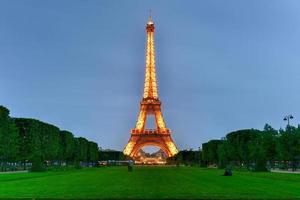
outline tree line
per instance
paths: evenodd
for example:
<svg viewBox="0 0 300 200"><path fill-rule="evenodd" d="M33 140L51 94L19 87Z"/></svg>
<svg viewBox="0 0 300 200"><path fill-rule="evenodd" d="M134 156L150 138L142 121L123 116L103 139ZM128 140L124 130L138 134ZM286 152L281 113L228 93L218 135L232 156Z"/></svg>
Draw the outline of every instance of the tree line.
<svg viewBox="0 0 300 200"><path fill-rule="evenodd" d="M99 155L99 160L102 161L114 160L115 161L121 161L126 160L126 156L124 155L122 151L110 150L111 149L105 150L104 150L100 148Z"/></svg>
<svg viewBox="0 0 300 200"><path fill-rule="evenodd" d="M206 143L202 144L202 158L206 165L211 165L213 164L219 167L225 167L228 165L243 167L250 170L263 171L273 168L277 168L286 169L290 168L294 170L298 168L300 160L300 126L296 127L290 126L288 125L285 130L281 129L277 130L266 124L263 130L250 129L234 131L226 135L226 137L220 140L212 140Z"/></svg>
<svg viewBox="0 0 300 200"><path fill-rule="evenodd" d="M94 163L99 160L124 160L125 157L121 151L103 150L98 147L97 143L88 140L82 137L75 137L70 131L61 130L55 126L35 119L21 118L13 118L9 116L9 110L0 105L0 168L6 170L7 164L16 163L22 163L26 169L26 164L31 164L32 169L37 171L50 164L79 166L83 163ZM272 168L291 169L296 170L300 164L300 125L294 127L289 125L284 129L275 130L270 125L266 124L263 130L251 129L238 130L227 134L226 136L218 140L211 140L203 144L197 151L191 150L182 150L175 156L167 160L167 163L176 164L182 163L188 165L214 166L219 168L234 167L245 168L249 170L264 171Z"/></svg>
<svg viewBox="0 0 300 200"><path fill-rule="evenodd" d="M273 168L286 169L291 169L296 170L300 165L300 126L296 127L290 126L288 125L285 130L283 129L276 130L269 125L267 123L263 130L251 129L238 130L233 132L228 133L225 137L219 140L211 140L202 144L202 148L196 151L188 150L180 151L175 157L168 159L168 163L182 163L190 165L194 164L198 164L204 167L207 166L213 166L221 168L232 167L244 168L249 170L260 171L266 171Z"/></svg>
<svg viewBox="0 0 300 200"><path fill-rule="evenodd" d="M9 115L9 110L3 106L0 106L0 157L1 169L6 168L7 163L23 163L25 168L26 163L32 163L32 168L37 170L41 169L48 164L55 163L58 165L64 164L65 165L73 165L75 166L82 162L88 163L89 162L94 162L98 161L99 155L99 148L97 144L82 137L75 137L70 131L61 130L55 126L35 119L19 118L11 118Z"/></svg>

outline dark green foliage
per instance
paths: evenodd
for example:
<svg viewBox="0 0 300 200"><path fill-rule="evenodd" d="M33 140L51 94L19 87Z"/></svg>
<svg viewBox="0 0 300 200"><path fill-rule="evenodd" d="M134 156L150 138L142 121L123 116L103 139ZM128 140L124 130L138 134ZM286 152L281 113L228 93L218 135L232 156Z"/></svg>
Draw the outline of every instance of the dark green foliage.
<svg viewBox="0 0 300 200"><path fill-rule="evenodd" d="M296 168L296 163L300 161L300 127L296 128L295 127L287 126L286 131L280 130L279 133L280 136L278 140L279 145L278 146L279 158L282 160L291 162L292 168L294 171ZM285 162L283 167L286 167L287 162Z"/></svg>
<svg viewBox="0 0 300 200"><path fill-rule="evenodd" d="M40 131L39 135L41 144L43 160L54 160L58 158L59 149L60 139L60 133L59 128L56 127L52 125L41 122L39 124L39 129Z"/></svg>
<svg viewBox="0 0 300 200"><path fill-rule="evenodd" d="M32 166L31 171L34 172L41 172L46 170L45 164L44 163L42 159L40 158L42 157L37 156L33 158L32 161Z"/></svg>
<svg viewBox="0 0 300 200"><path fill-rule="evenodd" d="M16 118L15 121L19 130L19 134L21 141L22 146L20 146L20 150L25 152L21 153L22 157L21 160L32 160L33 158L40 157L43 161L49 160L49 161L57 159L59 154L60 144L60 132L58 128L54 126L34 119Z"/></svg>
<svg viewBox="0 0 300 200"><path fill-rule="evenodd" d="M61 131L55 126L35 119L19 118L15 118L13 119L9 117L9 110L2 106L0 106L0 161L2 166L7 165L4 163L11 162L20 161L23 163L32 163L32 171L42 171L55 162L55 165L64 163L73 165L82 162L96 162L98 159L98 145L84 138L75 138L71 132L65 131Z"/></svg>
<svg viewBox="0 0 300 200"><path fill-rule="evenodd" d="M0 161L2 162L11 161L15 161L17 160L18 152L18 143L19 141L17 129L13 121L9 116L9 111L6 107L0 106Z"/></svg>
<svg viewBox="0 0 300 200"><path fill-rule="evenodd" d="M289 126L284 130L275 130L270 125L266 124L263 130L249 129L240 130L229 133L225 137L220 140L211 140L202 144L202 150L198 151L187 150L181 151L175 156L167 159L167 163L172 164L190 164L199 163L203 166L209 166L211 167L216 166L220 168L225 168L229 166L235 169L243 170L263 171L267 171L271 168L291 168L295 171L300 165L300 126L296 127ZM202 155L198 156L198 152Z"/></svg>
<svg viewBox="0 0 300 200"><path fill-rule="evenodd" d="M59 153L60 160L68 162L72 162L73 161L73 157L75 148L75 141L74 137L72 133L67 131L60 131L60 151L59 149L60 155Z"/></svg>
<svg viewBox="0 0 300 200"><path fill-rule="evenodd" d="M86 138L78 137L80 138L75 138L75 152L74 156L76 161L82 161L86 162L88 159L88 140L84 139Z"/></svg>
<svg viewBox="0 0 300 200"><path fill-rule="evenodd" d="M282 165L282 168L291 168L295 170L300 163L300 127L298 126L297 128L289 126L284 130L277 131L267 124L266 124L263 130L248 129L235 131L227 134L225 138L221 140L212 140L202 145L202 154L203 162L207 164L214 164L221 168L231 165L240 168L245 168L249 170L260 171L266 171L270 168L274 167L276 162L278 168L278 163Z"/></svg>
<svg viewBox="0 0 300 200"><path fill-rule="evenodd" d="M256 141L259 131L257 130L251 129L247 129L245 130L241 130L233 132L230 133L226 135L226 139L228 144L228 148L229 156L230 160L236 161L239 165L244 166L248 168L249 166L249 162L251 158L251 142Z"/></svg>
<svg viewBox="0 0 300 200"><path fill-rule="evenodd" d="M98 160L98 151L99 151L97 143L91 142L89 142L88 145L88 161L90 162L94 162Z"/></svg>
<svg viewBox="0 0 300 200"><path fill-rule="evenodd" d="M79 162L96 161L98 160L98 146L96 143L88 141L87 139L81 137L76 139L71 132L65 131L61 131L56 127L52 125L36 120L32 119L16 118L15 121L19 129L22 144L21 149L22 160L26 160L33 161L36 157L40 157L42 161L48 161L47 163L54 161L65 162L71 164L79 164Z"/></svg>
<svg viewBox="0 0 300 200"><path fill-rule="evenodd" d="M124 152L112 150L100 150L99 153L99 160L103 161L114 160L125 160L125 155L122 153Z"/></svg>
<svg viewBox="0 0 300 200"><path fill-rule="evenodd" d="M221 140L210 140L209 142L205 143L202 144L202 158L205 162L206 160L206 164L216 164L218 163L220 159L219 158L219 149L223 143L223 141Z"/></svg>
<svg viewBox="0 0 300 200"><path fill-rule="evenodd" d="M219 145L218 146L217 155L218 153L218 166L219 168L223 168L227 167L230 163L229 160L228 145L227 141L224 139L223 139L221 144Z"/></svg>
<svg viewBox="0 0 300 200"><path fill-rule="evenodd" d="M200 150L196 151L191 149L190 150L186 150L178 151L180 152L173 157L167 159L167 163L170 164L177 164L181 163L187 165L200 165L202 163L201 152Z"/></svg>
<svg viewBox="0 0 300 200"><path fill-rule="evenodd" d="M38 129L38 125L37 121L28 119L19 118L15 118L14 120L17 127L18 128L20 145L19 146L19 159L23 161L30 160L37 156L41 156L42 155L41 148L38 136L37 135Z"/></svg>

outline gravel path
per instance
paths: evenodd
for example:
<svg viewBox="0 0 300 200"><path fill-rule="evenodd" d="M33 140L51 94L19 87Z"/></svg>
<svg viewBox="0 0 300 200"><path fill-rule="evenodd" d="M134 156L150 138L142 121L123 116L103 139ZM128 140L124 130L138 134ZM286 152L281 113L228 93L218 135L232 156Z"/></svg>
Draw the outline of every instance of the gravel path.
<svg viewBox="0 0 300 200"><path fill-rule="evenodd" d="M300 174L300 171L294 171L280 170L271 170L271 172L280 173L285 173L296 174Z"/></svg>
<svg viewBox="0 0 300 200"><path fill-rule="evenodd" d="M30 172L28 170L24 170L22 171L12 171L0 172L0 174L10 174L21 173L25 173Z"/></svg>

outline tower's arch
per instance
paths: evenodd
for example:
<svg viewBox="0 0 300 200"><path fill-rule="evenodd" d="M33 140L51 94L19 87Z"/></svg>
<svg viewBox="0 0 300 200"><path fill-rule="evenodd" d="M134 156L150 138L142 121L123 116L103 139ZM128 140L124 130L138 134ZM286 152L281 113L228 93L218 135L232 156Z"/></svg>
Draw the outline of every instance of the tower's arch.
<svg viewBox="0 0 300 200"><path fill-rule="evenodd" d="M168 157L172 156L170 152L166 146L157 142L153 141L146 141L144 142L139 144L135 146L135 147L132 153L133 157L136 157L138 152L143 148L149 146L153 146L161 149Z"/></svg>

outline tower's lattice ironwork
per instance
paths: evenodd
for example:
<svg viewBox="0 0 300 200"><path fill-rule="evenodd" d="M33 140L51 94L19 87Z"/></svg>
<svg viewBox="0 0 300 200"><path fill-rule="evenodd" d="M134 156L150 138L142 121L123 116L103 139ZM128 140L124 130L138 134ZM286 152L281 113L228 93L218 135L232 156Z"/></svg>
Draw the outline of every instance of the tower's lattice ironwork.
<svg viewBox="0 0 300 200"><path fill-rule="evenodd" d="M138 151L145 146L154 146L158 147L164 151L168 157L170 157L178 153L178 150L171 137L171 133L170 129L166 128L165 122L161 110L161 103L158 96L158 92L156 74L155 57L154 38L154 34L155 26L150 15L146 27L147 36L146 53L146 60L145 77L143 97L140 103L140 109L136 125L131 131L131 136L124 150L124 154L129 156L133 158L137 155ZM155 129L146 129L146 120L148 115L154 115L155 119Z"/></svg>

